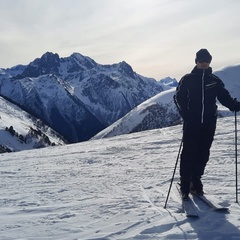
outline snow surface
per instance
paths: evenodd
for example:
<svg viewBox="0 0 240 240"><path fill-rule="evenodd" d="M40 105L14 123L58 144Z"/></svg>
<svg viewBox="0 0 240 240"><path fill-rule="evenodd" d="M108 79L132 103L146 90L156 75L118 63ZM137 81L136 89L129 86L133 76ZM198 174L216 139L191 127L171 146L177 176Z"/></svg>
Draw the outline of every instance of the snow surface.
<svg viewBox="0 0 240 240"><path fill-rule="evenodd" d="M28 137L28 141L25 143L22 142L17 138L13 136L7 131L5 131L6 126L8 129L12 126L17 133L24 136L28 135L30 128L40 130L38 129L44 130L44 133L48 136L51 141L58 145L63 145L64 141L57 137L55 133L51 128L46 126L41 128L36 126L38 121L34 122L30 117L30 115L15 105L11 103L4 98L0 97L0 143L5 146L14 151L29 150L36 147L35 146L39 140L33 137Z"/></svg>
<svg viewBox="0 0 240 240"><path fill-rule="evenodd" d="M126 240L153 239L172 239L179 240L183 239L202 240L235 240L240 239L240 209L239 204L235 203L235 162L234 139L234 116L219 119L214 143L212 147L211 156L203 181L206 193L215 197L222 206L229 206L230 210L228 214L214 212L203 204L199 205L200 219L187 219L181 209L181 205L174 184L172 189L167 208L163 208L176 160L182 133L182 126L177 126L125 135L105 139L93 140L76 144L12 153L0 154L0 216L0 238L5 240L20 239L28 240L57 239L103 240L118 239ZM178 181L178 169L174 183Z"/></svg>
<svg viewBox="0 0 240 240"><path fill-rule="evenodd" d="M107 137L111 137L123 134L127 134L131 132L137 125L142 123L143 119L149 114L148 108L155 105L162 105L166 107L165 119L168 119L168 113L174 112L177 113L177 110L173 101L173 96L176 92L176 88L171 88L173 89L166 90L143 102L129 112L124 116L112 124L95 135L92 139L98 139ZM169 119L173 118L171 116ZM156 115L155 119L157 119Z"/></svg>

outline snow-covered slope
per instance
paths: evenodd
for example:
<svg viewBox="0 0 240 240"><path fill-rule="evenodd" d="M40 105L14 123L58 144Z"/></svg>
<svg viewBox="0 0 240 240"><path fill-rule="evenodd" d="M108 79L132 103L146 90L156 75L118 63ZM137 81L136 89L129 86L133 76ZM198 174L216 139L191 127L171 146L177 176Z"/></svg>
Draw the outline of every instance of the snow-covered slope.
<svg viewBox="0 0 240 240"><path fill-rule="evenodd" d="M103 130L92 138L97 139L106 137L110 137L129 133L143 131L175 125L180 123L180 119L179 115L176 110L173 101L173 94L175 93L175 89L172 89L164 91L151 98L138 106L132 110L122 118Z"/></svg>
<svg viewBox="0 0 240 240"><path fill-rule="evenodd" d="M144 102L132 110L122 118L117 121L93 137L93 139L97 139L105 137L110 137L128 133L159 128L163 127L170 126L180 123L180 117L173 101L173 96L175 92L175 87L168 90L160 93ZM240 100L240 65L237 65L224 68L213 73L222 79L232 96ZM219 105L219 116L229 116L233 114L223 106Z"/></svg>
<svg viewBox="0 0 240 240"><path fill-rule="evenodd" d="M28 149L44 147L54 145L60 145L64 144L63 138L58 134L50 128L43 124L39 119L35 119L21 109L16 106L0 96L0 152L19 151Z"/></svg>
<svg viewBox="0 0 240 240"><path fill-rule="evenodd" d="M105 139L90 141L59 147L41 149L0 155L1 172L0 177L1 186L0 191L0 239L7 240L19 239L36 240L50 239L67 240L77 239L82 240L137 240L141 239L148 240L181 240L185 239L198 240L238 240L240 235L240 205L235 203L235 177L234 120L233 116L219 119L214 143L212 147L211 156L203 180L205 192L210 196L215 197L222 206L228 206L230 210L229 214L215 212L199 202L200 219L187 219L181 209L181 204L175 188L179 175L177 170L167 209L163 208L169 187L180 143L182 131L182 126L177 126L131 134Z"/></svg>
<svg viewBox="0 0 240 240"><path fill-rule="evenodd" d="M229 89L229 91L233 97L240 99L240 64L236 65L225 67L214 72L215 76L216 75L221 79L222 79L227 89Z"/></svg>

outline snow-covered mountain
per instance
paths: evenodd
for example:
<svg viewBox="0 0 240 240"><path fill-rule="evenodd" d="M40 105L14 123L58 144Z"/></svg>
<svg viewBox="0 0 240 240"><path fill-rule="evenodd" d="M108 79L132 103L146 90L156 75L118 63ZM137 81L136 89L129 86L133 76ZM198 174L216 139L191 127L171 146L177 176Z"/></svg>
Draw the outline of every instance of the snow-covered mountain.
<svg viewBox="0 0 240 240"><path fill-rule="evenodd" d="M160 85L164 90L168 90L174 87L177 87L178 83L176 79L175 78L167 77L165 78L164 78L157 82L160 84Z"/></svg>
<svg viewBox="0 0 240 240"><path fill-rule="evenodd" d="M105 137L110 137L119 135L124 134L159 128L170 126L180 123L181 120L177 110L173 101L173 96L175 92L175 88L170 88L170 90L164 91L149 99L144 102L132 110L122 118L117 121L108 127L97 134L93 139L97 139ZM226 88L228 89L232 96L240 100L240 65L226 67L213 73L221 78L225 84ZM226 116L231 115L231 112L224 107L220 105L219 108L219 116Z"/></svg>
<svg viewBox="0 0 240 240"><path fill-rule="evenodd" d="M61 134L70 142L75 142L87 140L103 129L111 124L123 116L136 106L163 90L162 86L154 79L141 76L133 71L130 65L125 62L109 65L100 65L90 58L77 53L72 54L70 57L60 58L58 54L47 52L41 58L37 58L27 66L20 65L9 69L1 69L0 74L0 95L9 99L34 116L43 120L49 126Z"/></svg>
<svg viewBox="0 0 240 240"><path fill-rule="evenodd" d="M178 124L181 122L180 117L177 111L173 102L173 94L175 93L175 89L172 89L164 91L151 98L143 103L136 107L123 117L108 127L103 130L93 137L93 139L97 139L107 137L109 137L136 132L148 130L170 126Z"/></svg>
<svg viewBox="0 0 240 240"><path fill-rule="evenodd" d="M213 198L223 207L229 207L229 213L212 211L208 206L196 200L199 215L197 219L186 218L181 207L181 201L175 186L179 179L179 168L177 168L166 210L164 206L182 136L182 125L109 138L38 150L24 151L0 155L0 185L0 240L74 240L184 240L239 240L240 234L240 208L236 201L234 131L234 117L228 117L219 119L215 138L211 151L211 156L203 178L204 190L207 196ZM240 192L238 187L238 196Z"/></svg>
<svg viewBox="0 0 240 240"><path fill-rule="evenodd" d="M226 87L229 91L233 97L238 98L240 101L240 63L239 65L235 65L222 68L214 72L214 74L218 76L221 80L222 79Z"/></svg>
<svg viewBox="0 0 240 240"><path fill-rule="evenodd" d="M38 119L33 118L32 116L0 96L0 153L5 152L17 151L50 146L62 145L66 143L61 136L43 123Z"/></svg>

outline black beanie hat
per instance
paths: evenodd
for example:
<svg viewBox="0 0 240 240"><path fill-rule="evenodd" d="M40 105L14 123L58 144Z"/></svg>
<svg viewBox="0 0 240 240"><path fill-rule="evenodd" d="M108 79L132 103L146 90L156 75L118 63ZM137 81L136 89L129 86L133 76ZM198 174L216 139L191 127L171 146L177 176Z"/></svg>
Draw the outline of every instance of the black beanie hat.
<svg viewBox="0 0 240 240"><path fill-rule="evenodd" d="M210 63L212 59L212 57L208 51L207 49L200 49L196 54L196 56L195 63L200 62L205 62Z"/></svg>

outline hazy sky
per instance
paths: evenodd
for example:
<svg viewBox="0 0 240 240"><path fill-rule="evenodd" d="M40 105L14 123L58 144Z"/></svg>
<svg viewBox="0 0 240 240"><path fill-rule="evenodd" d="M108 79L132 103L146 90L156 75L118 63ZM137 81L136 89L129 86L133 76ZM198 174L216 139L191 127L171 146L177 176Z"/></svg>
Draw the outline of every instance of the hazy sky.
<svg viewBox="0 0 240 240"><path fill-rule="evenodd" d="M240 64L240 0L0 0L0 68L5 68L20 64L27 64L48 51L58 53L62 58L77 52L90 57L100 64L113 64L124 60L131 65L136 72L144 76L153 77L158 80L168 76L178 78L193 69L196 52L201 48L207 48L213 56L212 66L214 71L224 66Z"/></svg>

